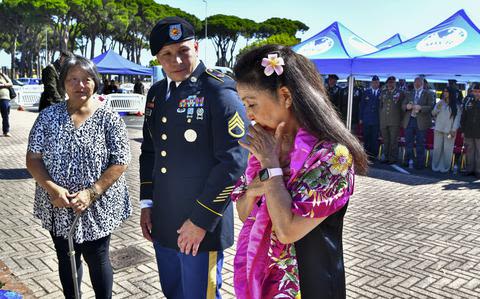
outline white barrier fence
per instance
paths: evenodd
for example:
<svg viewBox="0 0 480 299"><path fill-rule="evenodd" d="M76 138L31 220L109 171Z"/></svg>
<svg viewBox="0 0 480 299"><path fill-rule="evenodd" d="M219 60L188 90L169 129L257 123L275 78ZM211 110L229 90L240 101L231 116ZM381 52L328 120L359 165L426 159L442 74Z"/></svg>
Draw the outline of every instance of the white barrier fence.
<svg viewBox="0 0 480 299"><path fill-rule="evenodd" d="M139 112L144 113L146 99L145 95L129 93L131 94L111 94L104 96L105 100L105 105L111 109L116 112L130 112L137 113ZM22 89L17 91L17 96L14 101L20 106L24 108L29 107L38 107L41 95L42 92L37 90ZM97 99L100 96L96 95Z"/></svg>
<svg viewBox="0 0 480 299"><path fill-rule="evenodd" d="M21 91L17 91L17 98L16 96L15 101L19 106L26 107L31 107L38 106L39 102L40 102L41 92L33 90L19 90Z"/></svg>
<svg viewBox="0 0 480 299"><path fill-rule="evenodd" d="M112 94L106 95L106 101L105 105L109 106L113 111L120 112L132 112L136 113L139 112L144 113L146 101L146 97L144 95L131 93L133 94Z"/></svg>

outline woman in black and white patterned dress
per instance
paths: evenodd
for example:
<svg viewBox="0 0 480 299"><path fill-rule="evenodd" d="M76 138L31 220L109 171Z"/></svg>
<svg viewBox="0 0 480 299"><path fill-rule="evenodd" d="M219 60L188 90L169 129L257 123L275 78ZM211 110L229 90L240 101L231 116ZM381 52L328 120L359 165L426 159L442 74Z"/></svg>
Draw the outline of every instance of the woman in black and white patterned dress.
<svg viewBox="0 0 480 299"><path fill-rule="evenodd" d="M67 234L76 213L83 213L74 234L78 278L81 282L82 270L80 259L82 254L88 265L92 284L96 298L112 298L113 273L109 258L109 242L112 231L131 215L132 210L125 179L124 173L130 160L130 150L126 127L122 119L115 113L101 105L93 96L99 85L99 78L95 65L87 59L78 56L67 59L61 68L60 81L70 100L48 107L40 113L30 132L27 155L27 168L37 182L34 205L34 216L41 220L42 226L49 230L54 243L59 263L59 272L65 298L74 298L74 292L68 252Z"/></svg>

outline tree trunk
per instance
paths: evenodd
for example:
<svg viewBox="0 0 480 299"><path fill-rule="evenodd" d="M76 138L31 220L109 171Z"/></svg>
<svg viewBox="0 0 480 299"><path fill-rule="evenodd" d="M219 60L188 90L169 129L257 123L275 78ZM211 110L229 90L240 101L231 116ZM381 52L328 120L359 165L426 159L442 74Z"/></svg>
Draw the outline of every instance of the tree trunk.
<svg viewBox="0 0 480 299"><path fill-rule="evenodd" d="M95 46L95 41L96 37L97 36L93 35L90 37L91 43L91 48L90 55L90 59L92 59L96 56L94 56Z"/></svg>
<svg viewBox="0 0 480 299"><path fill-rule="evenodd" d="M137 64L141 64L140 58L141 54L141 49L139 46L136 50L136 60L135 60ZM134 50L133 52L135 52Z"/></svg>
<svg viewBox="0 0 480 299"><path fill-rule="evenodd" d="M13 42L11 48L11 78L16 78L15 58L16 48L17 36L15 33L13 40Z"/></svg>
<svg viewBox="0 0 480 299"><path fill-rule="evenodd" d="M62 31L60 37L60 50L67 50L68 48L68 29L67 31L66 29Z"/></svg>
<svg viewBox="0 0 480 299"><path fill-rule="evenodd" d="M123 43L119 42L119 55L122 56L125 45Z"/></svg>
<svg viewBox="0 0 480 299"><path fill-rule="evenodd" d="M85 38L85 41L83 55L85 57L87 57L87 50L89 39L87 38ZM83 41L83 38L82 39Z"/></svg>

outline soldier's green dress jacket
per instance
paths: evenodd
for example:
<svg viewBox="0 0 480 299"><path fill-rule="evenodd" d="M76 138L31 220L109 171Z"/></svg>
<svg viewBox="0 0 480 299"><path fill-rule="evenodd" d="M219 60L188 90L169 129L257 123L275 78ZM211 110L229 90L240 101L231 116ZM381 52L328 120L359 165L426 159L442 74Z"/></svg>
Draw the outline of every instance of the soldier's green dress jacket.
<svg viewBox="0 0 480 299"><path fill-rule="evenodd" d="M233 207L229 196L237 180L245 170L248 152L237 143L246 135L247 120L245 110L237 94L234 80L218 72L208 69L201 62L190 77L184 81L165 99L167 91L167 79L153 84L147 96L140 161L140 199L152 199L152 236L160 245L178 250L177 241L178 236L177 231L187 219L208 231L200 246L199 251L215 251L225 249L233 244Z"/></svg>

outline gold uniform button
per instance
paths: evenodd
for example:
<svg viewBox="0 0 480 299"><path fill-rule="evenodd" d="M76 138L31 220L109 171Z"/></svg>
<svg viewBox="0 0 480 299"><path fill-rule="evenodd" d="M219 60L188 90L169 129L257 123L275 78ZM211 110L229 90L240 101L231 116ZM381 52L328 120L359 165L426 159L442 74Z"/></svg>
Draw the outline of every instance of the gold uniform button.
<svg viewBox="0 0 480 299"><path fill-rule="evenodd" d="M167 151L161 151L161 156L164 157L165 157L167 153L165 152Z"/></svg>
<svg viewBox="0 0 480 299"><path fill-rule="evenodd" d="M168 170L164 167L161 168L161 173L165 174L167 171Z"/></svg>
<svg viewBox="0 0 480 299"><path fill-rule="evenodd" d="M161 121L163 122L161 123L166 123L167 122L167 118L166 117L162 117Z"/></svg>
<svg viewBox="0 0 480 299"><path fill-rule="evenodd" d="M167 140L167 135L166 134L162 134L161 136L162 140Z"/></svg>

